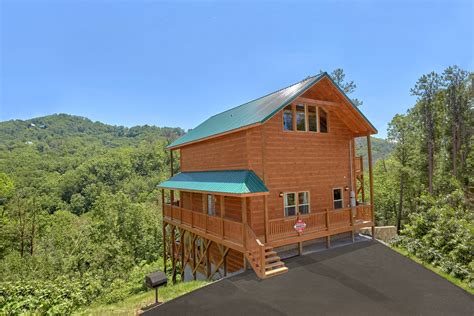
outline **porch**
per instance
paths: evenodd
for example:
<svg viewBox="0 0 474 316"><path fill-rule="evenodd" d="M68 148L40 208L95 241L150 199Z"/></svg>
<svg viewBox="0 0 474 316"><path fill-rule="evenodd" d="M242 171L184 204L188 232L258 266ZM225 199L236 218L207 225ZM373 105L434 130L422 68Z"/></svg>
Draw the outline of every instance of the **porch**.
<svg viewBox="0 0 474 316"><path fill-rule="evenodd" d="M268 223L268 231L266 235L256 236L260 243L265 246L277 247L323 237L327 237L345 232L353 232L362 227L368 227L373 226L371 208L369 204L362 204L355 207L354 213L352 208L346 208L335 210L321 210L302 215L269 220ZM168 204L164 204L164 221L177 226L182 229L185 229L208 239L222 244L238 251L245 252L247 249L244 239L244 234L246 230L251 230L250 235L256 235L250 227L245 222L236 220L225 216L208 215L204 209L199 211L187 209L180 206ZM294 225L299 218L307 225L303 232L299 233L294 229ZM350 216L353 212L354 216Z"/></svg>

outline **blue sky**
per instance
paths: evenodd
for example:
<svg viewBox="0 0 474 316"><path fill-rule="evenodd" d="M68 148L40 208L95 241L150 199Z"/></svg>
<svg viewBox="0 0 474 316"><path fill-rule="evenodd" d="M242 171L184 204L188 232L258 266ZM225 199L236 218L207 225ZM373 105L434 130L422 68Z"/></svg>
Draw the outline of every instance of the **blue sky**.
<svg viewBox="0 0 474 316"><path fill-rule="evenodd" d="M48 1L0 0L0 120L23 119L55 113L68 113L84 116L107 123L128 126L143 124L192 128L209 116L298 81L309 75L341 67L359 88L353 96L365 101L361 109L379 130L379 136L385 137L387 124L396 113L405 112L415 101L409 92L419 76L432 70L440 72L453 63L473 71L474 6L472 1L362 1L262 2L206 2L112 1Z"/></svg>

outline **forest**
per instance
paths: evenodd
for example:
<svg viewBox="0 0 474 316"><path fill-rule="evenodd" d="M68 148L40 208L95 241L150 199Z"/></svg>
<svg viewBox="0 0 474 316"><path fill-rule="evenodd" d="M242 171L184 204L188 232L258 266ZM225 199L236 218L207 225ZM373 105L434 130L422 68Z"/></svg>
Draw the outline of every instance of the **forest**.
<svg viewBox="0 0 474 316"><path fill-rule="evenodd" d="M147 272L163 268L162 249L160 199L156 185L169 176L169 155L165 149L167 144L184 133L183 129L149 126L124 127L108 125L77 116L58 114L24 121L18 120L0 122L0 313L13 314L28 312L55 314L68 314L96 302L113 303L145 290L142 278ZM440 74L434 72L421 76L409 93L417 97L417 102L405 114L397 114L389 124L387 140L373 138L375 207L377 225L396 225L400 235L392 241L392 246L404 249L418 258L439 267L445 272L474 288L474 221L472 204L474 200L473 105L472 74L453 65ZM365 152L364 143L360 142L357 150ZM345 85L346 93L356 86Z"/></svg>

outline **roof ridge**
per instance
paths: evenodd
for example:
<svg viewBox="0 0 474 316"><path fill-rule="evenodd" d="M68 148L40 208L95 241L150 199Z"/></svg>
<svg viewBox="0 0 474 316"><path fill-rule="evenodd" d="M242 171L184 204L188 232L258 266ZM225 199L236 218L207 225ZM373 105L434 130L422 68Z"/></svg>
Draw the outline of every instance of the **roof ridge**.
<svg viewBox="0 0 474 316"><path fill-rule="evenodd" d="M313 79L324 74L325 73L322 73L317 75L311 76L309 76L297 82L285 87L274 91L262 96L249 101L231 108L221 112L213 115L208 118L208 119L232 110L234 110L249 103L262 99L266 97L284 90L301 83L304 81L308 80Z"/></svg>

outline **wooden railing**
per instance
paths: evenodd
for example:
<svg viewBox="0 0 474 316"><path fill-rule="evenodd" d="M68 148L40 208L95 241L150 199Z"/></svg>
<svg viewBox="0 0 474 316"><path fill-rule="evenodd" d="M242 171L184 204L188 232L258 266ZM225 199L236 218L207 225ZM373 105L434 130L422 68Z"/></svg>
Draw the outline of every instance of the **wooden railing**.
<svg viewBox="0 0 474 316"><path fill-rule="evenodd" d="M302 233L295 232L294 226L298 218L296 217L274 219L269 221L269 232L268 237L269 241L301 236L321 231L329 231L332 229L340 229L345 227L349 228L354 225L354 220L372 221L370 205L359 205L356 209L356 215L351 221L352 211L351 207L337 210L315 212L297 217L306 223L306 227Z"/></svg>
<svg viewBox="0 0 474 316"><path fill-rule="evenodd" d="M371 222L372 220L372 213L371 206L368 204L357 205L357 210L355 218L356 221Z"/></svg>
<svg viewBox="0 0 474 316"><path fill-rule="evenodd" d="M249 224L244 224L244 244L247 251L247 258L255 272L260 273L259 276L263 278L265 274L265 247L263 243L257 238L254 232L248 225Z"/></svg>
<svg viewBox="0 0 474 316"><path fill-rule="evenodd" d="M363 158L362 156L358 156L354 158L355 164L355 170L356 174L359 173L363 172Z"/></svg>
<svg viewBox="0 0 474 316"><path fill-rule="evenodd" d="M216 216L211 216L201 212L194 211L176 206L165 204L164 209L164 214L166 218L176 221L183 225L188 226L191 228L197 229L220 238L234 242L242 246L243 244L243 224L240 222Z"/></svg>

